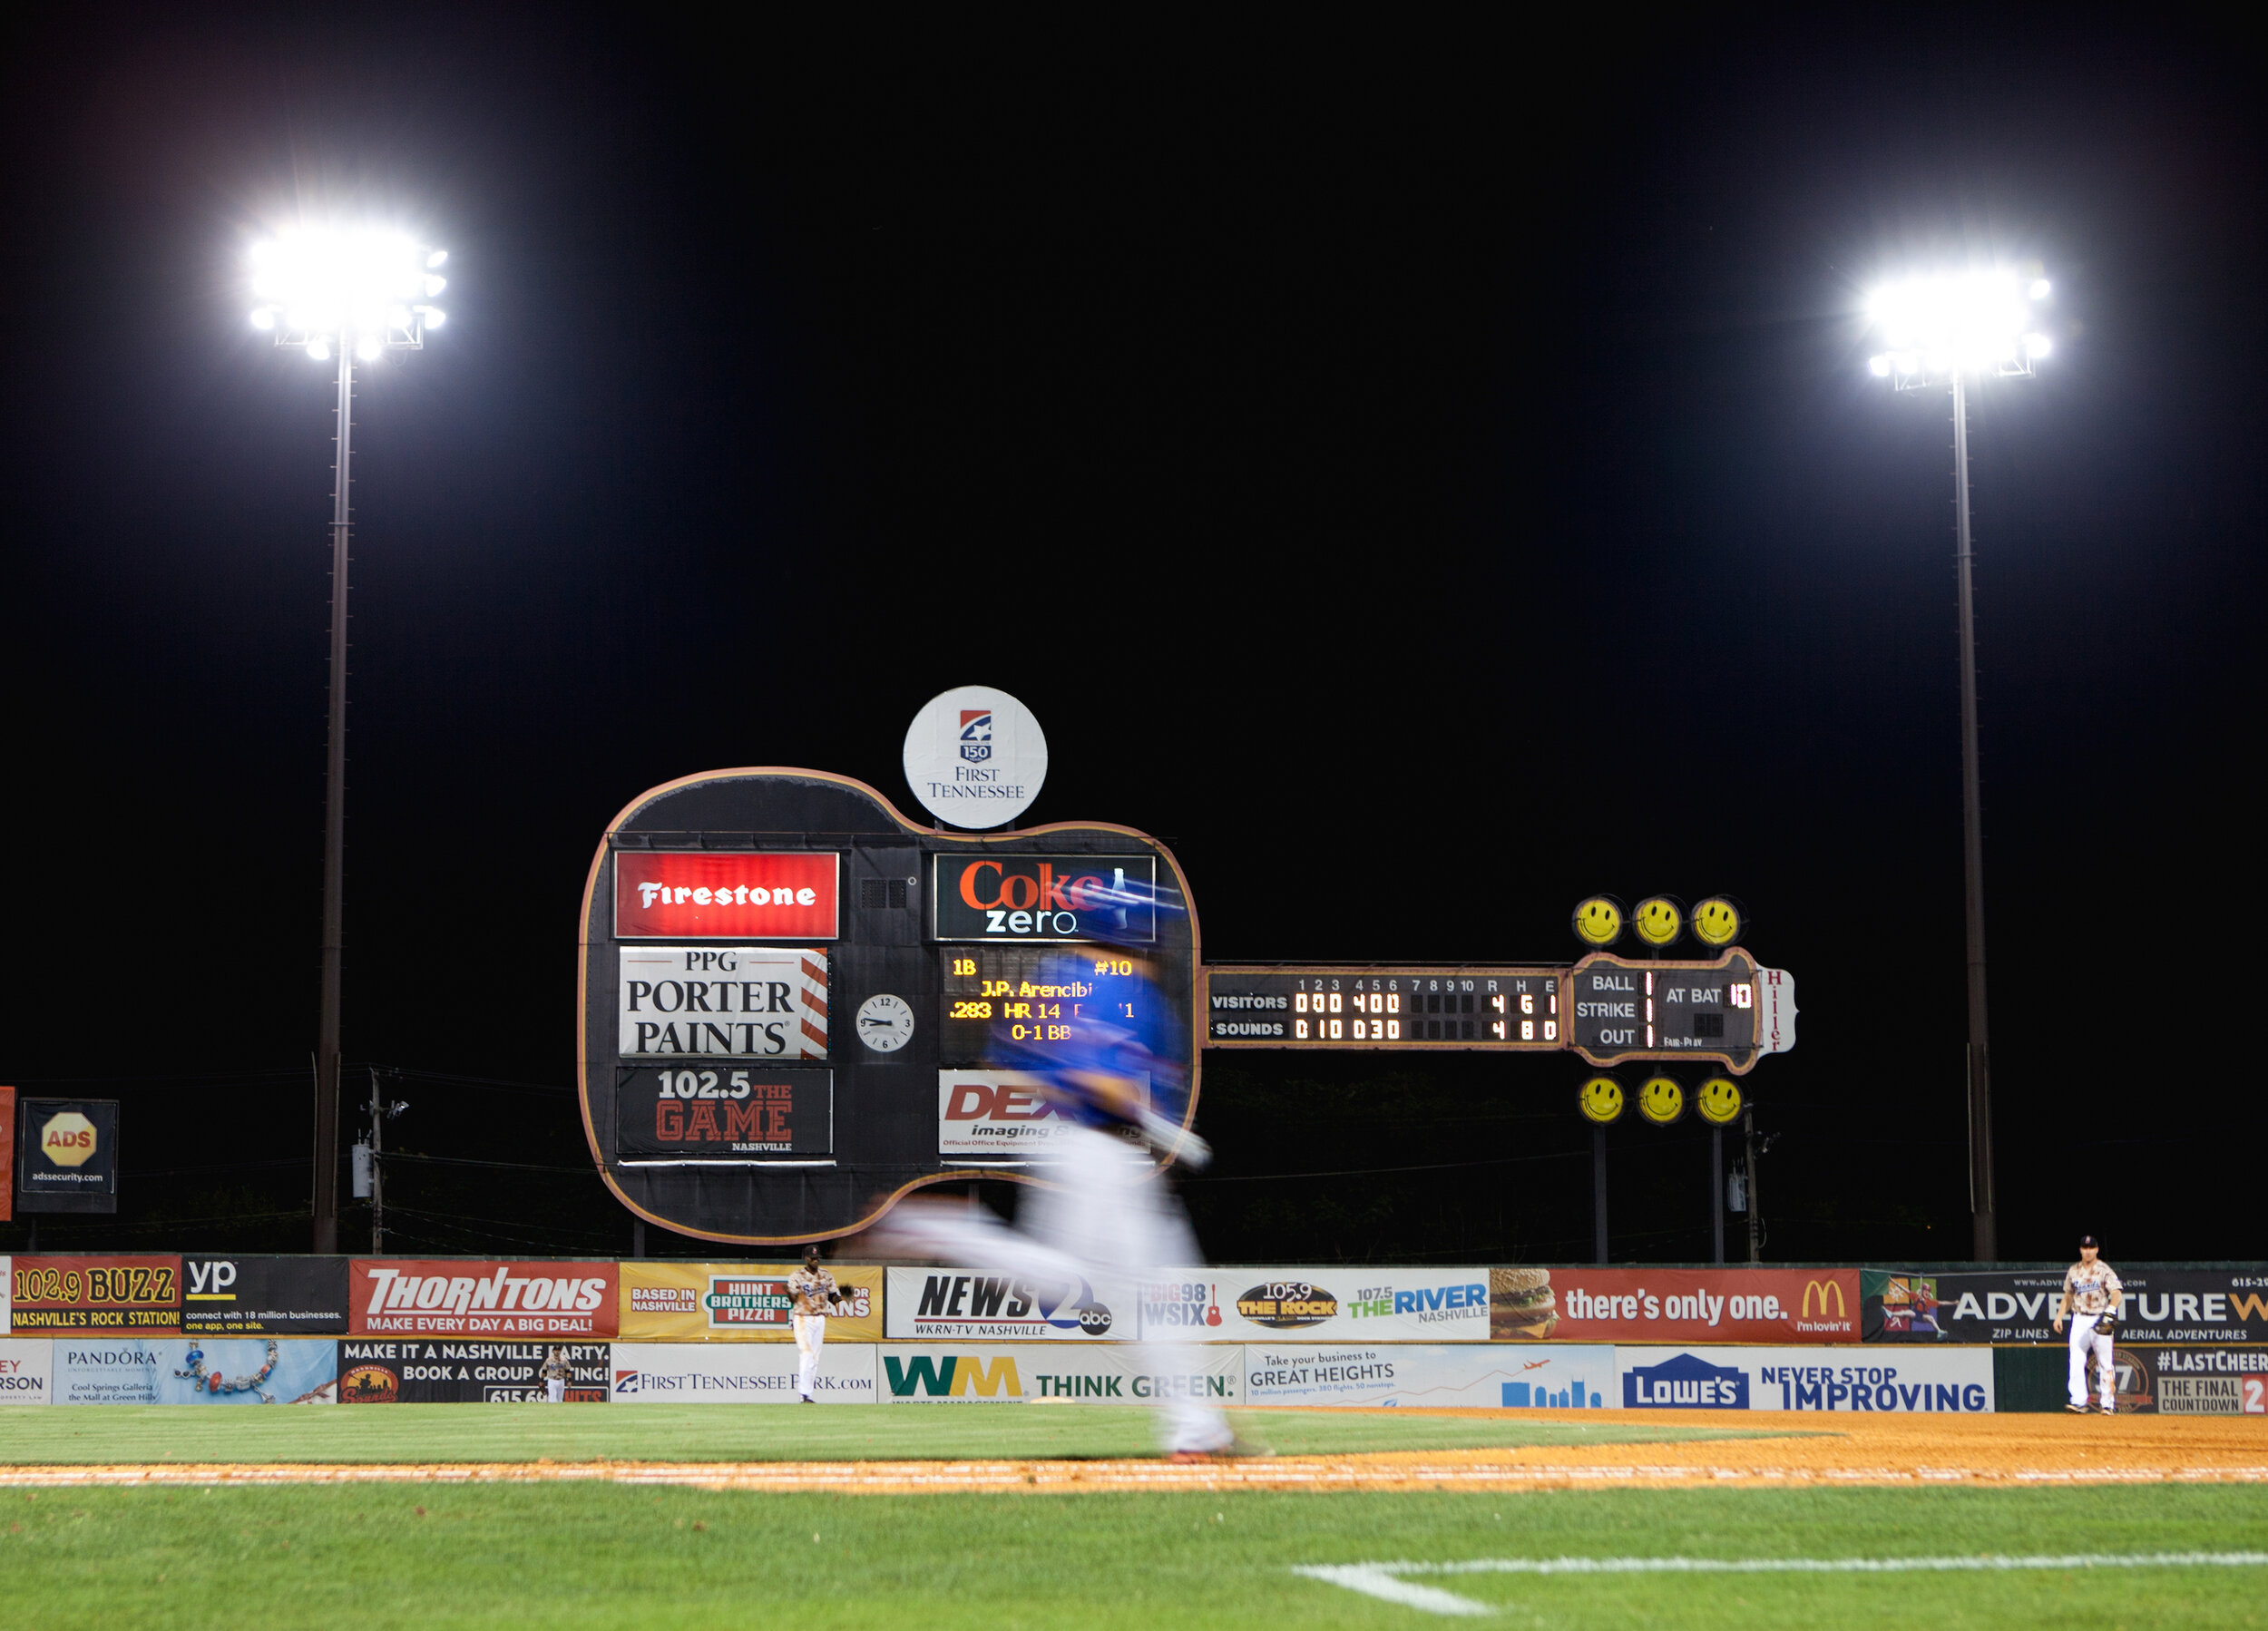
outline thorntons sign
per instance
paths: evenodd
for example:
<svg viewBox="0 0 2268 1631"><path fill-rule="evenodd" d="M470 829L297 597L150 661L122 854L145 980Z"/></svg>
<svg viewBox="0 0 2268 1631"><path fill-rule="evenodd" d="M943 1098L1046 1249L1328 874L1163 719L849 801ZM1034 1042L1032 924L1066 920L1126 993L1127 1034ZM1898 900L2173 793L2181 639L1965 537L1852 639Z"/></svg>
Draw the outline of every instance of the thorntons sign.
<svg viewBox="0 0 2268 1631"><path fill-rule="evenodd" d="M487 1262L355 1259L352 1263L350 1323L354 1334L506 1337L612 1337L618 1329L618 1264L611 1262Z"/></svg>

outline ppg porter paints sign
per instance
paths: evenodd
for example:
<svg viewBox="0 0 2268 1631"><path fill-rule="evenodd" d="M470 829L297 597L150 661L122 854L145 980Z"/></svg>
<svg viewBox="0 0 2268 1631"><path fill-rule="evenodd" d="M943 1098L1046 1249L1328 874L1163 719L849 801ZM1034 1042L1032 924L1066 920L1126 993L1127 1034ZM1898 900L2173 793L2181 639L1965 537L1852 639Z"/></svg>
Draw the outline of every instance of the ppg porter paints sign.
<svg viewBox="0 0 2268 1631"><path fill-rule="evenodd" d="M681 1058L687 1056L824 1060L828 1049L827 960L825 952L803 949L627 946L620 953L618 1051L624 1057Z"/></svg>
<svg viewBox="0 0 2268 1631"><path fill-rule="evenodd" d="M943 692L924 707L908 729L904 747L904 774L916 799L941 821L963 828L992 828L1016 819L1036 798L1048 769L1047 742L1030 709L1008 693L988 687L968 686Z"/></svg>

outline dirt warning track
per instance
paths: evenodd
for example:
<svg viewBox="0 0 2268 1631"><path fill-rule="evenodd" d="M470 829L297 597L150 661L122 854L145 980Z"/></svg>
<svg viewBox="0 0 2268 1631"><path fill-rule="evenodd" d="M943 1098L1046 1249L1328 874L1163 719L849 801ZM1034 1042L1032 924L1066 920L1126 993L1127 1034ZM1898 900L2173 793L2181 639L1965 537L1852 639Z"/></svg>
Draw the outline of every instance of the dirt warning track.
<svg viewBox="0 0 2268 1631"><path fill-rule="evenodd" d="M2268 1482L2268 1420L2242 1418L1868 1415L1602 1411L1537 1413L1540 1420L1761 1431L1768 1436L1686 1441L1251 1458L1184 1464L1155 1460L1049 1460L728 1462L207 1463L0 1467L0 1487L24 1488L514 1483L574 1481L779 1492L908 1493L1420 1489L1491 1491L1593 1488L1754 1488L1963 1485L2002 1488L2175 1482Z"/></svg>

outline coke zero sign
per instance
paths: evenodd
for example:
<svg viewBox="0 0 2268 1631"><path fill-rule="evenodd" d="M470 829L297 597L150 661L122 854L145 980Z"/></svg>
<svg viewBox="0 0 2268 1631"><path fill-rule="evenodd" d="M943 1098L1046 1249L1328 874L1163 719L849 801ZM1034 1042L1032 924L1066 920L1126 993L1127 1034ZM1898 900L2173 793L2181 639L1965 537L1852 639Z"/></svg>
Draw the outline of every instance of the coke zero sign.
<svg viewBox="0 0 2268 1631"><path fill-rule="evenodd" d="M940 854L934 856L934 939L943 942L976 941L1055 942L1100 940L1115 943L1147 942L1156 940L1155 861L1149 856Z"/></svg>

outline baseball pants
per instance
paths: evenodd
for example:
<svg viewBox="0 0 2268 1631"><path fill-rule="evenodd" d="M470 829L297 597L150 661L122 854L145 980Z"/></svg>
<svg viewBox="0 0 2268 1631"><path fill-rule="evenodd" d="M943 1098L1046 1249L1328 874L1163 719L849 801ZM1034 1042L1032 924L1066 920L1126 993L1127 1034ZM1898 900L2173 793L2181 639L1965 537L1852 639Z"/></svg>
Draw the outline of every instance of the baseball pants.
<svg viewBox="0 0 2268 1631"><path fill-rule="evenodd" d="M547 1401L557 1404L563 1402L566 1387L565 1379L547 1379L545 1383Z"/></svg>
<svg viewBox="0 0 2268 1631"><path fill-rule="evenodd" d="M2083 1408L2087 1399L2086 1368L2089 1352L2093 1353L2099 1377L2100 1404L2107 1411L2115 1406L2116 1379L2113 1362L2113 1337L2096 1333L2100 1315L2088 1314L2074 1314L2069 1333L2068 1396L2071 1405Z"/></svg>
<svg viewBox="0 0 2268 1631"><path fill-rule="evenodd" d="M1029 1224L1012 1228L988 1212L906 1207L897 1226L935 1256L1040 1283L1107 1282L1134 1293L1160 1269L1184 1268L1201 1260L1179 1205L1153 1174L1148 1158L1118 1138L1091 1128L1071 1126L1053 1144L1044 1173L1050 1185L1033 1191L1019 1211ZM1208 1451L1227 1447L1235 1438L1223 1413L1208 1403L1159 1388L1156 1399L1166 1449ZM1119 1347L1136 1372L1165 1380L1203 1373L1202 1350L1180 1341L1177 1328ZM1132 1310L1119 1309L1118 1317L1131 1323Z"/></svg>
<svg viewBox="0 0 2268 1631"><path fill-rule="evenodd" d="M791 1314L791 1324L799 1356L798 1382L799 1396L813 1399L821 1351L825 1341L826 1318L824 1314Z"/></svg>

